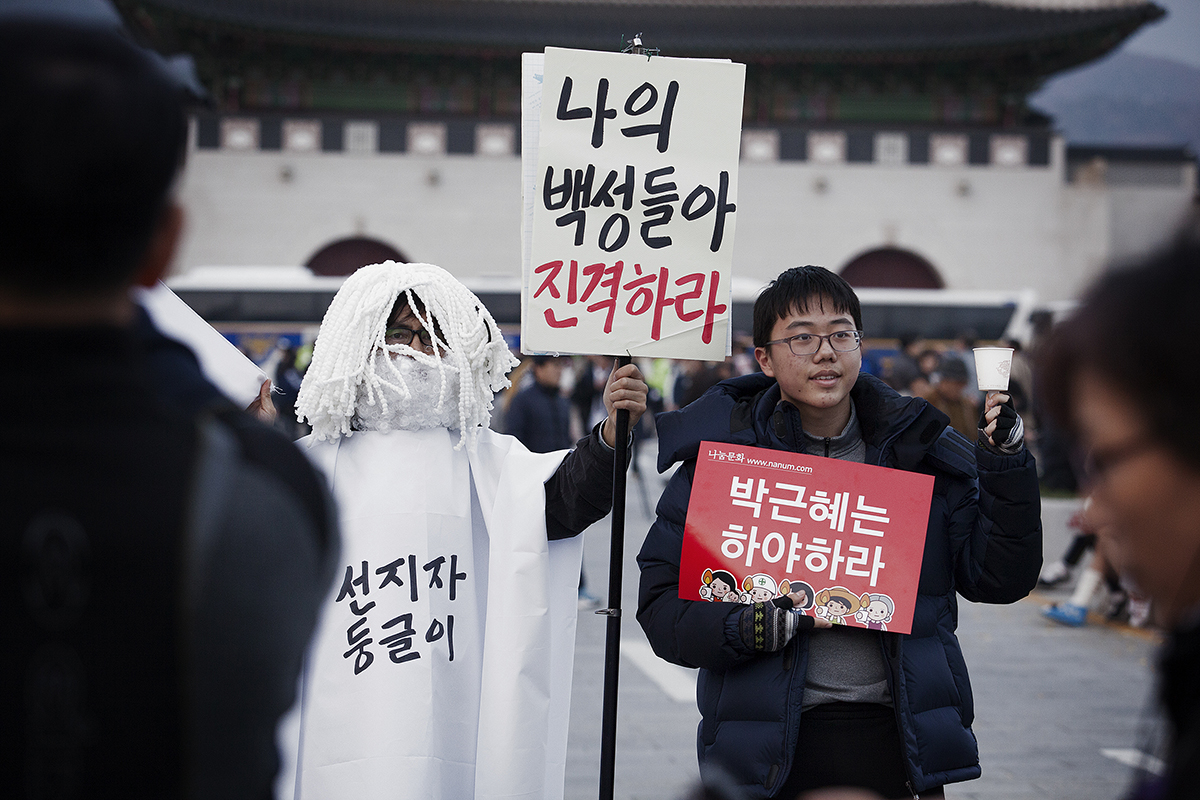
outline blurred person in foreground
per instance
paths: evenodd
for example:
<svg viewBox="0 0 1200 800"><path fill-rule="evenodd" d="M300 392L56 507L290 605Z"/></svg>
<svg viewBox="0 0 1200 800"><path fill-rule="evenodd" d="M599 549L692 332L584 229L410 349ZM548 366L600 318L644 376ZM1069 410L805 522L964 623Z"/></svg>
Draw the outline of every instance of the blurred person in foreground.
<svg viewBox="0 0 1200 800"><path fill-rule="evenodd" d="M204 379L190 350L156 332L129 294L134 286L153 286L168 268L180 236L183 215L172 194L185 154L187 130L181 92L156 57L134 45L113 26L4 16L0 16L0 341L5 357L5 391L0 394L0 413L6 421L0 455L0 732L0 766L6 790L19 797L269 798L277 768L276 723L293 702L301 661L331 574L336 538L327 497L315 472L290 443L236 408Z"/></svg>
<svg viewBox="0 0 1200 800"><path fill-rule="evenodd" d="M1200 417L1196 416L1200 385L1200 368L1194 354L1200 340L1200 228L1194 218L1184 234L1168 249L1131 268L1108 273L1090 289L1076 313L1055 331L1041 357L1037 378L1049 411L1073 434L1086 453L1085 481L1091 502L1088 510L1089 524L1097 533L1098 545L1121 573L1153 600L1158 622L1171 631L1158 663L1159 697L1169 722L1164 774L1140 773L1129 796L1138 800L1195 798L1200 780L1200 597Z"/></svg>
<svg viewBox="0 0 1200 800"><path fill-rule="evenodd" d="M1021 599L1034 587L1040 567L1042 544L1036 464L1022 444L1020 420L1002 394L990 393L972 442L948 426L948 417L923 399L903 397L880 380L861 372L862 313L858 297L844 279L821 267L807 266L786 270L761 292L754 306L755 355L764 372L720 382L691 406L658 416L660 472L681 461L663 493L655 521L638 556L641 576L637 617L657 655L675 664L700 668L696 697L703 718L696 733L702 779L714 764L724 769L746 797L791 800L801 791L846 786L871 789L887 797L942 797L944 785L980 777L978 749L972 726L974 711L966 663L956 636L958 595L974 602L1007 603ZM788 598L748 605L687 600L679 598L680 559L689 504L706 502L693 494L691 482L701 441L728 442L923 473L935 476L911 635L837 625L822 629L813 617L790 614Z"/></svg>
<svg viewBox="0 0 1200 800"><path fill-rule="evenodd" d="M297 748L300 774L292 785L305 800L345 797L349 787L366 798L563 797L566 741L582 531L611 510L618 410L628 410L631 429L645 410L647 387L633 364L612 370L602 393L607 416L570 450L533 454L515 438L489 429L494 394L508 386L507 374L516 363L492 317L478 299L449 273L433 265L385 263L361 268L344 281L323 321L296 406L314 432L300 443L327 474L339 504L345 544L342 573L328 599L306 678Z"/></svg>

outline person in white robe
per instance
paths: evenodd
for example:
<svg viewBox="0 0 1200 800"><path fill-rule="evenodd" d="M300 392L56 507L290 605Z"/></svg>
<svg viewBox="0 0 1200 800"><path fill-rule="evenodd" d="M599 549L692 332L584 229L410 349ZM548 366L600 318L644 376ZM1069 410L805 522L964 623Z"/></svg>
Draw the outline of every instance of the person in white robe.
<svg viewBox="0 0 1200 800"><path fill-rule="evenodd" d="M277 784L278 796L306 800L345 798L562 798L582 531L611 510L617 410L628 410L632 427L645 410L647 387L635 365L613 370L603 395L610 415L569 451L532 454L514 438L488 429L494 395L509 385L507 374L517 362L490 313L476 297L447 272L433 265L386 263L361 268L347 279L327 310L298 399L297 415L314 429L300 444L327 476L338 504L343 536L342 565L325 604L304 675L300 702L280 736L285 767Z"/></svg>

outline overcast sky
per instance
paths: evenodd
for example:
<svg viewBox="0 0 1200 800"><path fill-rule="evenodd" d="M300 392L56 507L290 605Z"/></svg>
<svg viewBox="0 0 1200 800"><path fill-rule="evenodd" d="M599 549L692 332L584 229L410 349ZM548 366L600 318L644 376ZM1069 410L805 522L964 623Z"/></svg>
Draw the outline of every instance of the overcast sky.
<svg viewBox="0 0 1200 800"><path fill-rule="evenodd" d="M1144 27L1126 42L1123 49L1133 53L1174 59L1200 68L1200 0L1153 0L1168 12L1165 18Z"/></svg>

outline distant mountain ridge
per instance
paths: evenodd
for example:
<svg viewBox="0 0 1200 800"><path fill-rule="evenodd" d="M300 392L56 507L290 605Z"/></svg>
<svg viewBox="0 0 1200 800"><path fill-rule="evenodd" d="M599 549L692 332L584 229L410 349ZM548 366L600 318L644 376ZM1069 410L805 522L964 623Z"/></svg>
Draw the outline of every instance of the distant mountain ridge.
<svg viewBox="0 0 1200 800"><path fill-rule="evenodd" d="M1193 154L1200 154L1200 69L1178 61L1130 53L1118 52L1099 62L1053 79L1030 99L1031 105L1053 117L1056 128L1064 133L1068 142L1074 144L1169 146L1187 145Z"/></svg>

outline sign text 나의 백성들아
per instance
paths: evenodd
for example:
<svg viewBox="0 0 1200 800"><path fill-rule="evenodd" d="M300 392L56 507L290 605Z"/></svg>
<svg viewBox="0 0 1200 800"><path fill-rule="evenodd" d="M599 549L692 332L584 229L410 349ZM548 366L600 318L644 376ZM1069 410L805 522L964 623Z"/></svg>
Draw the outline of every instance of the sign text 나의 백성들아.
<svg viewBox="0 0 1200 800"><path fill-rule="evenodd" d="M737 210L736 197L745 65L730 62L546 48L540 82L527 79L525 140L537 136L536 149L525 147L527 225L522 320L523 352L599 353L720 360L728 353L730 264ZM530 129L534 106L528 86L539 88L540 114L536 131ZM526 78L535 62L526 54Z"/></svg>

